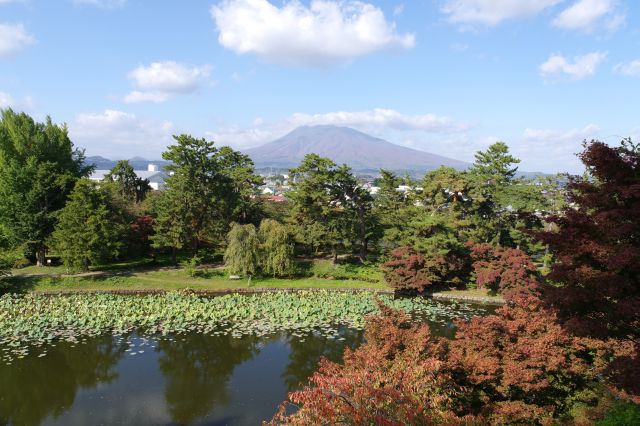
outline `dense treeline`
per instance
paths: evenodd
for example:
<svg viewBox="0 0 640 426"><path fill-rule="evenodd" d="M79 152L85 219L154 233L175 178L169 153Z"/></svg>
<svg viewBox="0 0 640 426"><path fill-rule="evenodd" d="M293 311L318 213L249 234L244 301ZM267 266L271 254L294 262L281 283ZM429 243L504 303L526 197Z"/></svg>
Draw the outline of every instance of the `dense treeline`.
<svg viewBox="0 0 640 426"><path fill-rule="evenodd" d="M532 239L530 232L543 229L544 217L562 206L556 180L528 180L516 177L517 163L504 143L496 143L484 152L479 152L472 168L465 172L444 167L426 174L420 182L382 170L377 195L367 190L349 167L312 154L290 172L291 190L285 207L266 202L259 192L263 181L255 172L251 158L226 146L219 147L210 141L180 134L161 156L167 161L165 189L152 192L148 181L138 177L128 161L119 161L100 183L87 180L92 169L84 164L84 155L68 138L66 127L47 122L38 124L25 114L5 110L0 125L0 192L4 201L0 210L0 244L14 254L14 261L24 256L43 265L46 252L59 256L69 269L80 270L122 259L154 256L166 253L175 265L178 255L196 262L224 252L231 270L247 275L289 276L300 272L293 261L294 255L306 256L329 255L336 264L341 259L362 262L390 260L386 276L392 285L402 288L402 279L394 279L394 269L417 256L421 266L418 280L407 288L423 290L430 285L466 283L473 268L469 241L521 248L540 254L543 247ZM238 255L249 248L251 255ZM245 233L234 227L245 226Z"/></svg>

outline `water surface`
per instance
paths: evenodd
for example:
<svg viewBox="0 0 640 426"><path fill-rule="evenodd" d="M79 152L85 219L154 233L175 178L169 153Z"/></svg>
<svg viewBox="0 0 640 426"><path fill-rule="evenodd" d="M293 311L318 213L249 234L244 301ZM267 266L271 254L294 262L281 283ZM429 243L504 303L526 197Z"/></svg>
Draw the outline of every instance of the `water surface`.
<svg viewBox="0 0 640 426"><path fill-rule="evenodd" d="M321 356L340 362L346 346L354 348L363 343L363 331L340 326L337 335L329 337L322 333L282 333L265 336L247 335L240 337L196 333L162 336L142 336L134 333L122 336L105 335L80 339L77 343L59 342L30 350L26 357L6 363L0 362L0 424L31 425L85 425L116 424L155 425L255 425L272 416L289 391L298 389L315 370ZM450 337L454 331L451 322L431 322L433 333Z"/></svg>

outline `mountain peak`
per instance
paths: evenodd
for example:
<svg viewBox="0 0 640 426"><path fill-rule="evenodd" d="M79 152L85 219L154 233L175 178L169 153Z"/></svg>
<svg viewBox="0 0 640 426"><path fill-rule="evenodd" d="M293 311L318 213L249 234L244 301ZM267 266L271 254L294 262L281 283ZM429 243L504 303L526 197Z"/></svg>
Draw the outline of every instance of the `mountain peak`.
<svg viewBox="0 0 640 426"><path fill-rule="evenodd" d="M254 160L257 167L268 167L289 168L297 166L302 160L306 154L313 153L330 158L338 164L347 164L355 170L377 170L381 168L400 171L425 171L434 169L443 165L458 168L465 168L469 165L461 161L418 150L400 146L379 138L374 137L352 128L332 125L316 125L312 126L300 126L281 138L261 146L244 151Z"/></svg>

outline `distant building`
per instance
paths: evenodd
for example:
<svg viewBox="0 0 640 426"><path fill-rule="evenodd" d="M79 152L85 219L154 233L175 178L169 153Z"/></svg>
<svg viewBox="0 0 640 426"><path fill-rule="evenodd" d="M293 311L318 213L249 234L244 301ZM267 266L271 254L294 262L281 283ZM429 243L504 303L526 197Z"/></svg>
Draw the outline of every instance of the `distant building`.
<svg viewBox="0 0 640 426"><path fill-rule="evenodd" d="M267 201L278 203L282 203L287 201L287 198L283 195L274 195L267 197Z"/></svg>
<svg viewBox="0 0 640 426"><path fill-rule="evenodd" d="M139 179L148 179L150 187L154 190L160 190L164 188L165 179L166 175L157 165L153 164L149 164L146 170L133 170ZM95 170L89 177L90 180L98 182L104 180L105 176L111 171L109 170Z"/></svg>

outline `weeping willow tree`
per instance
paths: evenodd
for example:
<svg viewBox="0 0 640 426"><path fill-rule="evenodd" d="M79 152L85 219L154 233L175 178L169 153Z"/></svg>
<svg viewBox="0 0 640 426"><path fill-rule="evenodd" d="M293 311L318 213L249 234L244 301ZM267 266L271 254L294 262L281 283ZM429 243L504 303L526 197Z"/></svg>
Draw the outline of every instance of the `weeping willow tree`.
<svg viewBox="0 0 640 426"><path fill-rule="evenodd" d="M284 225L273 219L266 219L261 222L258 234L260 242L260 253L262 272L267 275L275 276L283 276L292 272L292 267L293 245L288 232Z"/></svg>
<svg viewBox="0 0 640 426"><path fill-rule="evenodd" d="M260 244L254 224L243 225L234 223L227 235L227 246L224 257L225 265L228 270L231 274L237 274L245 276L251 276L255 274L258 268L259 252Z"/></svg>

